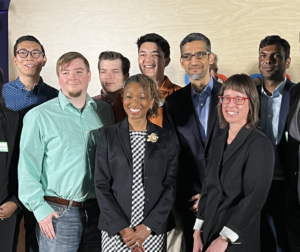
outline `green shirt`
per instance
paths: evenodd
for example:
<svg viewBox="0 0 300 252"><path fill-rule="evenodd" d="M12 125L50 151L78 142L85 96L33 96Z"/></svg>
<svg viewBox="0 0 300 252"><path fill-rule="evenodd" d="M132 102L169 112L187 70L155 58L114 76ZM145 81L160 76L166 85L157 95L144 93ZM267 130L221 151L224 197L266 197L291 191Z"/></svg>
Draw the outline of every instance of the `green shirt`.
<svg viewBox="0 0 300 252"><path fill-rule="evenodd" d="M20 145L20 154L18 170L19 188L19 197L26 208L33 212L38 222L45 218L54 211L50 205L44 200L44 196L52 196L75 201L82 202L90 198L95 198L93 179L96 146L99 134L98 129L104 126L114 124L114 117L112 109L110 105L100 100L95 101L88 94L86 98L86 104L82 112L73 105L60 90L59 96L29 111L25 116Z"/></svg>

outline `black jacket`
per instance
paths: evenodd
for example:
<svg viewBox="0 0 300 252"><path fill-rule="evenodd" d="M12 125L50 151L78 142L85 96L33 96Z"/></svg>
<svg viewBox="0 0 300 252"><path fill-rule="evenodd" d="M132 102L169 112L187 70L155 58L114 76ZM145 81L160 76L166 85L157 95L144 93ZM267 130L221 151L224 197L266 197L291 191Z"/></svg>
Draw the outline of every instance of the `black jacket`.
<svg viewBox="0 0 300 252"><path fill-rule="evenodd" d="M124 121L109 127L101 128L96 155L95 182L95 189L97 198L101 213L99 218L98 229L106 231L110 235L114 235L125 228L130 226L132 201L132 180L133 172L128 120L127 117ZM156 133L159 138L156 143L146 142L145 148L144 165L145 206L143 223L157 234L165 233L176 226L171 211L176 195L176 182L178 170L178 160L174 136L169 130L163 129L155 125L148 121L147 128L147 134Z"/></svg>
<svg viewBox="0 0 300 252"><path fill-rule="evenodd" d="M236 242L242 244L238 245L230 245L226 251L231 251L256 252L260 251L260 216L261 210L265 203L271 183L275 158L271 142L264 134L254 127L250 129L243 127L229 146L227 144L228 130L213 140L210 150L211 154L208 166L208 171L201 197L198 210L197 218L204 220L203 231L203 239L205 248L207 248L213 240L217 238L225 225L240 236Z"/></svg>
<svg viewBox="0 0 300 252"><path fill-rule="evenodd" d="M222 132L219 126L217 111L218 97L222 84L214 80L210 105L207 128L207 135L205 145L203 143L199 129L197 116L195 112L191 96L191 84L190 84L167 97L164 107L164 117L163 124L164 128L170 129L176 134L179 153L179 169L178 192L178 208L188 209L188 199L193 196L201 192L202 187L206 174L206 167L208 160L209 150L211 142L214 137Z"/></svg>
<svg viewBox="0 0 300 252"><path fill-rule="evenodd" d="M0 142L7 143L8 147L8 152L0 152L0 205L8 201L11 201L17 204L18 208L22 208L18 199L18 181L17 175L18 155L18 151L17 147L20 146L16 143L20 136L19 117L17 113L6 108L1 106L0 109Z"/></svg>

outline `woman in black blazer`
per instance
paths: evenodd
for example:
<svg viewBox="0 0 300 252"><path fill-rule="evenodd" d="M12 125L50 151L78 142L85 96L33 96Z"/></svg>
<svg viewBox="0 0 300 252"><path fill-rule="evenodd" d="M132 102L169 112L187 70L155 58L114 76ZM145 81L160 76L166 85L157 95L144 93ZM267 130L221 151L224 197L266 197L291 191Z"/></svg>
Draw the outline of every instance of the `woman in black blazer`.
<svg viewBox="0 0 300 252"><path fill-rule="evenodd" d="M18 130L18 114L5 108L2 94L3 76L1 68L0 69L0 235L0 243L1 251L6 251L8 252L13 251L13 243L16 221L16 216L15 212L20 205L20 204L17 198L18 190L17 183L17 165L18 161L16 157L13 158L16 137Z"/></svg>
<svg viewBox="0 0 300 252"><path fill-rule="evenodd" d="M130 77L125 83L123 94L123 105L128 117L120 123L101 129L96 155L95 184L96 196L101 210L98 227L102 232L102 252L119 251L132 251L141 252L145 250L149 252L166 252L166 233L175 226L171 210L176 196L176 183L178 168L177 154L174 136L170 131L157 126L148 121L147 117L157 115L161 94L156 88L154 81L147 76L141 74Z"/></svg>
<svg viewBox="0 0 300 252"><path fill-rule="evenodd" d="M271 143L266 136L257 129L258 122L259 100L255 85L246 74L231 76L222 86L220 96L220 102L218 106L218 113L221 127L227 127L223 134L215 138L211 145L207 176L201 193L194 235L194 252L204 251L211 252L242 252L260 252L260 213L265 201L271 184L274 164L274 151Z"/></svg>

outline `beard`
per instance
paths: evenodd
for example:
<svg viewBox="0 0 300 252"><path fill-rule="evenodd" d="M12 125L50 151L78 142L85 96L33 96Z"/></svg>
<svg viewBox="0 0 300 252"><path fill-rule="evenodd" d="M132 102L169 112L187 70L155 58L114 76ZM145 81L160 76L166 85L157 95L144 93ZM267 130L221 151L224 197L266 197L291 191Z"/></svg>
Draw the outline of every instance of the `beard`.
<svg viewBox="0 0 300 252"><path fill-rule="evenodd" d="M80 91L76 92L70 92L68 93L70 97L75 98L79 97L81 95L82 91L81 89Z"/></svg>
<svg viewBox="0 0 300 252"><path fill-rule="evenodd" d="M201 74L190 74L189 77L194 80L198 80L202 78L204 76Z"/></svg>

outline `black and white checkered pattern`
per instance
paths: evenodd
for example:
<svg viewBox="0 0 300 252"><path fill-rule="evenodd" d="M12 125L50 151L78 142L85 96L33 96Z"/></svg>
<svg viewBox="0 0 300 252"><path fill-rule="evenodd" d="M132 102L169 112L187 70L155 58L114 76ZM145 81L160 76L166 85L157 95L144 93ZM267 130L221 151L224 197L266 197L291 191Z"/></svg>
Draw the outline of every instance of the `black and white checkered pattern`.
<svg viewBox="0 0 300 252"><path fill-rule="evenodd" d="M143 132L129 131L130 137L132 154L133 164L133 174L132 197L132 210L131 223L130 227L134 227L140 225L144 218L145 196L144 179L143 181L144 174L143 163L144 165L145 144L147 133L146 131ZM125 244L122 240L121 236L118 234L109 238L108 234L104 231L102 231L102 252L127 252L131 251ZM166 252L167 248L166 234L158 235L153 235L151 234L146 240L143 245L147 252Z"/></svg>

